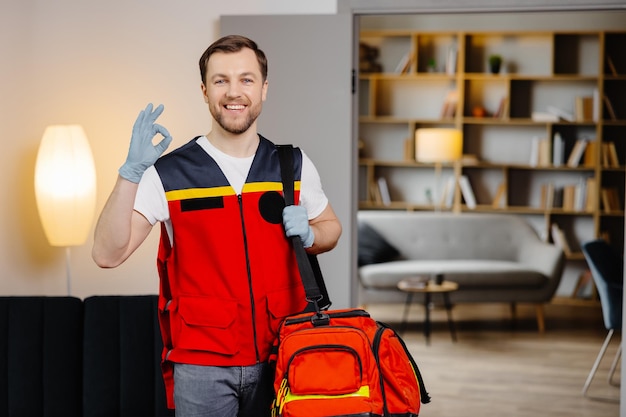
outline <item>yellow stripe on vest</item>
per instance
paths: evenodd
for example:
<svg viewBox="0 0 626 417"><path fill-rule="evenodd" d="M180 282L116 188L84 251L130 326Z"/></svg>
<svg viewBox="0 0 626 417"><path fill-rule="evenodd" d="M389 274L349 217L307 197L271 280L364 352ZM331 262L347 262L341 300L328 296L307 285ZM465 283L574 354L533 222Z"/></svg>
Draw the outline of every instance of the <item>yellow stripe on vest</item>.
<svg viewBox="0 0 626 417"><path fill-rule="evenodd" d="M282 191L282 183L276 182L258 182L254 183L248 183L244 184L243 188L243 192L253 192L276 191ZM300 187L300 181L294 181L294 189L299 191Z"/></svg>
<svg viewBox="0 0 626 417"><path fill-rule="evenodd" d="M169 191L165 193L167 201L172 201L211 197L216 197L230 195L234 195L234 189L229 186L222 186L224 187L202 188L195 188L176 190Z"/></svg>
<svg viewBox="0 0 626 417"><path fill-rule="evenodd" d="M268 191L282 191L282 184L278 182L255 182L253 183L245 183L242 190L242 193L265 192Z"/></svg>
<svg viewBox="0 0 626 417"><path fill-rule="evenodd" d="M203 188L194 188L169 191L165 193L167 201L174 201L201 198L227 196L235 195L234 190L231 186L221 186L223 187ZM271 191L282 191L282 183L276 182L258 182L254 183L245 183L242 192L247 193ZM300 181L295 181L294 187L295 191L300 189Z"/></svg>

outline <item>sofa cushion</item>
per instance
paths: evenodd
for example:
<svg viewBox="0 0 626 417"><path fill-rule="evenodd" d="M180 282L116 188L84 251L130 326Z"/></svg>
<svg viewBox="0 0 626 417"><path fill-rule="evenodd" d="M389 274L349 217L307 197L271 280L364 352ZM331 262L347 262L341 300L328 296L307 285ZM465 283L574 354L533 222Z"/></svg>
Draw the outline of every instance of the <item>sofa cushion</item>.
<svg viewBox="0 0 626 417"><path fill-rule="evenodd" d="M520 288L540 288L546 284L548 279L539 272L516 262L486 260L444 260L440 261L416 260L403 260L365 266L360 269L361 282L365 288L395 289L399 281L405 278L422 275L428 277L442 272L444 279L453 281L459 284L459 289L483 289Z"/></svg>
<svg viewBox="0 0 626 417"><path fill-rule="evenodd" d="M398 249L393 246L372 227L365 222L359 221L358 224L358 265L360 266L373 264L391 261L398 257L399 253Z"/></svg>

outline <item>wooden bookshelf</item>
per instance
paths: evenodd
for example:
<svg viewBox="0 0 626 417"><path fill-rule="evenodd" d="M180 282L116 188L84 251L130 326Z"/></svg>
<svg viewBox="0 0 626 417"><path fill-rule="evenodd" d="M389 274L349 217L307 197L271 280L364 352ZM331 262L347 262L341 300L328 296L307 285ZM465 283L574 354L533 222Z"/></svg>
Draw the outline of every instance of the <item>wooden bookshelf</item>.
<svg viewBox="0 0 626 417"><path fill-rule="evenodd" d="M572 250L567 256L569 262L585 262L579 248L582 242L601 236L607 237L619 251L624 251L624 199L626 160L626 56L622 51L626 41L626 32L611 31L559 32L426 32L407 30L371 30L361 32L360 42L378 49L380 72L360 73L359 78L359 138L362 144L359 167L359 209L434 210L515 213L529 218L543 237L551 242L550 226L556 223L562 230ZM440 177L435 176L435 165L415 162L414 132L421 127L452 127L464 132L463 154L475 156L472 160L442 165ZM392 203L384 205L375 201L368 186L384 176ZM476 199L476 207L469 209L457 184L461 176L468 179ZM450 180L456 183L451 204L446 205L432 197ZM503 55L503 67L498 75L489 72L488 57L493 54ZM575 163L568 165L571 152L586 141L584 150ZM548 183L552 186L551 204L546 205L541 197ZM402 61L404 71L396 71ZM555 146L557 136L562 140Z"/></svg>

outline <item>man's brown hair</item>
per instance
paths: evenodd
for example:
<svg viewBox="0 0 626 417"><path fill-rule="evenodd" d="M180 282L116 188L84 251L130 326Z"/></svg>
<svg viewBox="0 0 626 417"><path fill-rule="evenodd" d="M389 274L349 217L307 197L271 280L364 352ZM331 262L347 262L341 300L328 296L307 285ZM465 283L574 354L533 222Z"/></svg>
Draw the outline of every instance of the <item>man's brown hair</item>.
<svg viewBox="0 0 626 417"><path fill-rule="evenodd" d="M229 35L219 39L209 46L202 55L199 61L200 70L202 82L206 83L206 74L208 61L211 55L216 52L233 53L238 52L245 48L251 49L256 55L259 65L263 82L267 79L267 73L268 69L267 60L265 54L254 41L246 37L238 35Z"/></svg>

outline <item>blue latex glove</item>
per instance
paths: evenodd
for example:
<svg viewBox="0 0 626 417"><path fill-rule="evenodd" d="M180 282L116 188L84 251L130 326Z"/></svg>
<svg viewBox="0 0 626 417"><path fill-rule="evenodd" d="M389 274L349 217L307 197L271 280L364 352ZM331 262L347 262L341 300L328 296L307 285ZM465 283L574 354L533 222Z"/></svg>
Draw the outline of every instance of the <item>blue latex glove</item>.
<svg viewBox="0 0 626 417"><path fill-rule="evenodd" d="M146 169L154 164L167 148L171 142L172 138L168 131L162 126L155 123L156 119L160 116L164 109L162 104L153 110L153 105L150 103L145 109L140 112L133 127L129 150L127 158L125 162L119 170L119 174L124 178L134 183L138 183ZM164 137L158 144L153 145L152 140L156 134L160 134Z"/></svg>
<svg viewBox="0 0 626 417"><path fill-rule="evenodd" d="M305 248L309 248L313 245L315 236L311 227L310 227L306 208L295 205L285 206L283 210L283 222L286 234L289 237L296 236L300 236L301 239Z"/></svg>

